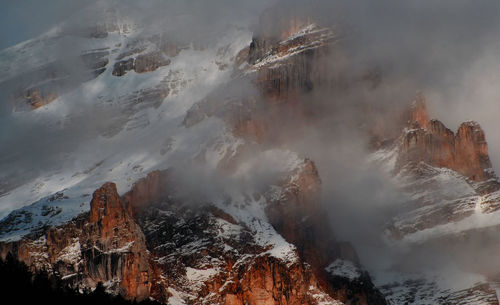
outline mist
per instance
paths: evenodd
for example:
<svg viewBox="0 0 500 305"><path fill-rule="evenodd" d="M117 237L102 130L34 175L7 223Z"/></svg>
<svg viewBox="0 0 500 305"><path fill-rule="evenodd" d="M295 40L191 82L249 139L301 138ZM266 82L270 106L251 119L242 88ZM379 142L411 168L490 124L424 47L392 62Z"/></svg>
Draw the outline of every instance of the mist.
<svg viewBox="0 0 500 305"><path fill-rule="evenodd" d="M323 202L329 208L332 225L340 239L351 241L358 250L363 264L372 269L393 264L417 270L427 263L426 258L432 256L444 261L453 256L449 252L458 248L464 254L454 258L460 265L484 272L485 266L470 257L479 244L430 246L419 252L420 256L407 254L408 249L392 249L381 237L390 218L399 211L406 200L387 175L367 162L370 152L367 138L360 126L374 118L359 113L366 104L381 108L406 107L420 90L427 98L431 117L441 120L454 131L462 121L471 120L479 122L485 131L494 168L500 173L500 138L495 134L500 126L500 64L498 60L500 29L500 2L492 0L469 1L465 0L353 1L340 0L336 1L316 0L305 4L300 1L278 1L278 7L300 10L302 14L312 15L324 25L332 26L340 37L335 54L323 62L330 74L353 79L370 70L380 71L381 83L375 88L364 86L341 92L319 86L318 90L305 96L321 115L310 125L293 129L294 121L276 121L276 146L293 151L316 162L322 180ZM139 24L148 24L142 30L145 37L164 29L169 38L183 45L195 42L204 45L210 44L229 24L245 27L259 34L259 15L276 1L168 1L153 0L149 1L91 1L60 5L63 1L44 1L23 12L11 2L7 14L14 12L22 18L7 18L2 21L10 26L3 27L0 48L4 48L42 33L54 26L72 30L88 22L86 18L99 20L103 16L95 13L116 5L128 18ZM49 127L35 120L21 120L7 111L1 112L0 157L2 176L36 177L48 169L67 166L61 157L80 150L99 136L108 125L107 119L120 114L117 109L96 112L87 102L97 96L79 91L83 97L76 97L59 113L48 113L54 123ZM190 150L181 150L170 160L176 165L175 172L181 197L193 202L214 200L221 193L261 191L284 173L276 151L246 156L239 165L240 171L229 177L216 168L183 160ZM237 87L230 98L236 100L255 93L250 80ZM99 148L98 154L105 156L127 148L133 141L129 139L123 142ZM483 249L480 257L488 256L494 251L483 241L479 243ZM86 10L85 18L71 21L64 18ZM71 54L80 51L80 46L69 45L63 52ZM216 129L206 128L200 138L209 138ZM7 104L8 94L2 94L2 109ZM181 124L183 117L179 117L175 124ZM79 114L75 117L66 115L74 112ZM28 174L18 169L29 168ZM32 16L36 8L37 18ZM145 137L157 137L156 133Z"/></svg>
<svg viewBox="0 0 500 305"><path fill-rule="evenodd" d="M346 40L350 56L363 65L376 65L381 68L390 85L393 80L406 80L408 93L412 91L422 91L427 98L431 117L442 121L455 132L460 123L469 120L478 121L485 131L490 150L490 157L496 172L500 169L500 145L494 131L499 127L496 118L500 113L500 109L497 105L499 96L498 86L499 74L497 55L500 50L498 40L500 22L498 17L499 3L495 1L444 1L387 1L348 3L339 4L335 10L344 12L342 19L347 29Z"/></svg>
<svg viewBox="0 0 500 305"><path fill-rule="evenodd" d="M340 38L333 55L320 65L326 66L331 76L355 79L372 68L380 72L382 82L375 89L363 86L341 92L316 86L314 94L304 97L321 115L308 127L289 128L294 125L277 120L276 126L283 126L282 135L286 147L314 160L321 176L324 203L329 209L332 223L339 238L351 241L357 249L363 263L371 270L392 266L397 269L415 272L434 270L440 265L457 265L459 270L492 275L487 269L499 262L491 258L496 250L496 239L490 235L481 239L442 241L423 246L405 248L386 243L381 237L391 217L404 209L404 203L409 201L382 172L365 161L370 153L368 142L359 128L374 118L360 114L364 104L382 108L407 107L419 91L426 95L430 117L440 120L454 132L463 121L476 120L485 130L491 160L497 173L500 169L500 142L495 132L500 126L499 88L500 70L498 65L500 22L498 15L500 3L493 1L389 1L313 1L305 5L297 1L281 1L281 7L300 10L305 6L305 15L312 14L325 25L333 26Z"/></svg>

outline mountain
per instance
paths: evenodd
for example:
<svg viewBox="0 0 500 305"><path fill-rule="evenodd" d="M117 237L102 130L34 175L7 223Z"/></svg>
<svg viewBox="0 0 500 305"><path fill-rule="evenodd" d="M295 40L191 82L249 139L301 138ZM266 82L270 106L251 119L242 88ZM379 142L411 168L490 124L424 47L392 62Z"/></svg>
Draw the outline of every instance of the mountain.
<svg viewBox="0 0 500 305"><path fill-rule="evenodd" d="M429 119L425 97L419 93L416 98L401 115L406 125L402 127L400 136L387 142L373 153L372 160L390 174L406 198L406 202L387 224L386 234L388 239L407 248L409 259L429 255L428 251L434 252L439 266L429 275L424 275L427 271L423 269L408 278L403 276L400 280L385 284L390 302L403 302L410 299L414 302L434 303L491 304L498 304L496 274L465 260L465 253L476 250L478 256L484 255L476 248L482 243L494 243L494 238L490 239L484 231L485 226L494 231L497 226L496 208L499 196L499 181L492 167L489 157L485 134L478 122L470 121L462 123L455 133L437 119ZM449 272L449 262L456 262L454 269L463 270L461 264L467 264L468 271L463 274L454 276L474 279L467 283L460 284L460 289L439 284ZM441 257L443 248L447 248L445 257ZM413 291L409 291L400 286L409 286ZM477 237L483 233L482 239ZM446 263L440 261L445 258Z"/></svg>
<svg viewBox="0 0 500 305"><path fill-rule="evenodd" d="M483 243L496 244L500 184L489 159L486 135L477 122L464 122L455 133L430 115L424 93L419 93L411 104L402 99L393 104L382 99L393 89L382 69L375 65L357 63L343 46L347 33L296 3L285 5L281 2L263 11L257 21L245 15L205 28L203 17L193 35L188 29L200 15L178 14L142 19L137 7L98 6L76 14L77 22L69 20L43 35L0 52L2 107L3 123L15 132L1 137L3 143L0 172L0 258L14 257L36 273L47 272L66 288L84 293L98 288L130 300L152 300L170 304L498 304L495 268L471 262L469 254ZM357 176L357 167L364 167L387 180L398 201L383 213L383 228L369 227L376 217L368 217L357 223L353 220L341 221L347 198L331 195ZM349 187L346 195L362 203L356 214L369 213L378 197L371 184ZM364 230L365 238L352 240L342 231ZM488 257L495 247L476 254L479 258ZM347 142L351 144L347 158L340 148ZM371 192L361 201L356 193ZM374 239L384 245L373 248Z"/></svg>
<svg viewBox="0 0 500 305"><path fill-rule="evenodd" d="M22 177L18 185L6 185L1 201L35 202L10 213L1 222L1 258L11 254L34 270L47 270L69 287L78 290L94 289L101 281L108 292L139 300L150 298L170 304L386 304L384 298L372 284L368 272L363 269L351 245L335 238L320 200L321 181L314 162L293 152L267 145L274 131L265 109L277 102L276 110L294 108L293 96L309 90L315 76L308 63L324 53L335 40L334 31L307 21L295 21L285 25L279 39L267 35L253 37L239 27L232 27L208 45L170 40L167 32L145 36L138 26L112 18L110 22L68 32L64 29L3 51L2 58L24 53L29 59L35 50L65 40L87 47L83 53L90 66L98 69L80 84L80 67L69 76L60 61L49 59L42 67L57 67L48 82L45 70L39 76L30 69L41 69L34 63L22 70L11 66L24 60L20 57L9 63L14 74L4 84L22 79L32 93L13 98L13 111L20 120L35 118L44 127L55 133L87 121L94 125L90 134L77 135L87 148L82 151L52 151L64 160L38 178ZM73 163L85 163L80 157L92 159L90 167L83 169ZM88 97L76 105L75 100L83 91ZM59 123L51 119L66 108ZM75 81L59 84L59 78L70 79L74 75ZM72 143L74 139L62 139L58 146ZM71 56L70 63L84 57ZM44 86L37 85L37 79L44 79ZM130 147L119 152L114 147ZM205 190L195 184L208 184ZM245 93L233 89L239 85ZM234 189L226 186L238 182ZM99 146L97 154L90 152Z"/></svg>
<svg viewBox="0 0 500 305"><path fill-rule="evenodd" d="M402 188L414 201L412 210L403 215L399 215L395 221L393 234L399 238L410 238L418 236L418 232L433 228L439 229L439 225L449 223L457 223L468 218L477 216L477 212L484 214L494 213L500 185L489 158L487 145L484 132L477 122L471 121L462 123L455 134L442 123L434 118L429 121L424 97L419 95L410 108L408 124L402 131L401 135L390 145L375 152L375 156L395 177L399 182ZM434 230L427 230L430 234Z"/></svg>

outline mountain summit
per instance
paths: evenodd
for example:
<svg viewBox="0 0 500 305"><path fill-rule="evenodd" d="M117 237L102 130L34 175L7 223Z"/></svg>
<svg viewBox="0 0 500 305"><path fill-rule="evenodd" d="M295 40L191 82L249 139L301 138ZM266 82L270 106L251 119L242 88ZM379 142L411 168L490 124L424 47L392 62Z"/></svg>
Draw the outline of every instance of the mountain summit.
<svg viewBox="0 0 500 305"><path fill-rule="evenodd" d="M500 183L493 169L486 140L494 141L492 131L472 121L461 123L455 133L434 117L435 102L414 89L427 83L410 84L405 77L409 70L368 55L375 45L384 49L385 32L358 33L328 1L280 1L256 15L234 4L166 3L97 2L47 33L0 52L1 121L9 131L1 135L0 194L0 259L24 263L34 275L45 274L63 290L80 295L105 292L131 301L155 301L166 304L284 305L497 304L499 265L492 258L498 249L500 222ZM444 123L454 118L441 117Z"/></svg>

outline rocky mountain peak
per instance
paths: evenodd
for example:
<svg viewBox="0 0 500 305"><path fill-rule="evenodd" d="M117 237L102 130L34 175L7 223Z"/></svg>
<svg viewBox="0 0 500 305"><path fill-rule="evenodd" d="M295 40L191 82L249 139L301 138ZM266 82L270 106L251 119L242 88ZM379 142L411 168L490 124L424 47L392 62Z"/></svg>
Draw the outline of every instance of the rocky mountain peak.
<svg viewBox="0 0 500 305"><path fill-rule="evenodd" d="M492 166L488 154L488 150L484 132L478 123L470 121L461 124L457 132L455 133L446 127L443 123L436 119L428 121L428 116L425 99L422 94L419 94L411 106L409 113L409 128L407 128L400 143L400 153L398 159L399 168L411 162L415 163L424 162L432 166L448 168L456 171L472 181L484 181L493 177L491 169Z"/></svg>
<svg viewBox="0 0 500 305"><path fill-rule="evenodd" d="M427 123L429 119L427 109L425 96L421 93L418 93L415 99L412 103L410 110L409 121L410 126L414 124L414 123L418 123L419 126L425 129L427 128Z"/></svg>
<svg viewBox="0 0 500 305"><path fill-rule="evenodd" d="M480 181L488 179L491 175L487 170L491 168L492 166L488 153L488 148L484 132L478 123L470 121L461 124L455 136L455 145L457 153L456 160L456 165L460 172L475 181Z"/></svg>
<svg viewBox="0 0 500 305"><path fill-rule="evenodd" d="M130 298L142 299L149 296L151 287L150 279L152 271L148 259L145 242L145 238L139 226L133 218L130 210L123 204L117 191L115 183L107 182L94 192L92 200L90 204L91 208L88 220L88 225L83 227L86 238L81 237L80 242L86 250L82 251L84 258L86 272L93 281L119 281L118 291Z"/></svg>
<svg viewBox="0 0 500 305"><path fill-rule="evenodd" d="M90 204L91 208L90 212L82 214L73 220L58 227L49 228L35 236L8 244L0 244L0 252L3 256L10 253L36 270L51 270L60 275L65 284L71 287L93 288L100 282L105 283L106 288L109 292L118 293L127 298L141 300L149 297L154 294L154 273L146 246L146 242L143 232L128 209L123 205L114 183L107 182L95 191Z"/></svg>
<svg viewBox="0 0 500 305"><path fill-rule="evenodd" d="M89 207L91 207L89 219L90 223L94 224L99 222L103 223L111 218L117 219L125 213L127 213L121 203L120 198L117 191L116 184L111 182L107 182L93 193L93 197Z"/></svg>
<svg viewBox="0 0 500 305"><path fill-rule="evenodd" d="M166 187L168 178L167 171L156 170L149 173L146 177L142 178L135 182L131 189L123 195L121 199L124 205L131 211L135 213L135 211L140 210L146 207L150 204L160 201L165 198L167 193L164 189Z"/></svg>

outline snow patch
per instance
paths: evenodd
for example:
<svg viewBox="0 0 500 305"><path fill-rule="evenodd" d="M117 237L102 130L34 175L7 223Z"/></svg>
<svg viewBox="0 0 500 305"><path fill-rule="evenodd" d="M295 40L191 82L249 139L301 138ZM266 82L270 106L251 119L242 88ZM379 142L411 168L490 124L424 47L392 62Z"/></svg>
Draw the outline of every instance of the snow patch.
<svg viewBox="0 0 500 305"><path fill-rule="evenodd" d="M338 276L342 277L347 278L352 281L357 279L361 276L361 272L360 270L353 262L341 259L336 259L336 260L325 268L325 270L329 273L334 276Z"/></svg>
<svg viewBox="0 0 500 305"><path fill-rule="evenodd" d="M72 241L72 244L69 245L62 250L61 251L57 260L69 264L78 264L81 258L81 246L78 238L74 238Z"/></svg>

